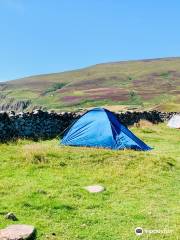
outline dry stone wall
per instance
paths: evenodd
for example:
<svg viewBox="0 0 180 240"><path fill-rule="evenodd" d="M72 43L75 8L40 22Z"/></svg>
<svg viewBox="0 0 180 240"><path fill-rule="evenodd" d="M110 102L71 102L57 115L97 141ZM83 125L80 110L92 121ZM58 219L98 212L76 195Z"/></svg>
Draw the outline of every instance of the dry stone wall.
<svg viewBox="0 0 180 240"><path fill-rule="evenodd" d="M24 112L18 113L13 112L6 113L8 112L0 112L0 142L6 141L13 140L20 138L27 138L36 140L41 139L50 139L58 136L63 135L64 131L77 119L84 113L68 112L64 112L58 113L54 112L50 112L39 110L35 110L35 111L23 113ZM154 111L148 112L133 112L119 113L115 113L119 120L126 126L131 125L138 122L142 119L148 120L153 123L158 123L163 122L169 119L174 113L165 113Z"/></svg>

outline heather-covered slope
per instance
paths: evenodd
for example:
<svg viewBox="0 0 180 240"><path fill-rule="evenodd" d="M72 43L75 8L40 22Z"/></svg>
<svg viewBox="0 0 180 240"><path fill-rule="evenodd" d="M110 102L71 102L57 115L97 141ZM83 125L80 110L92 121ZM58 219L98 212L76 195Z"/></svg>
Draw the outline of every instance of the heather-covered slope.
<svg viewBox="0 0 180 240"><path fill-rule="evenodd" d="M83 108L95 106L109 106L114 110L133 108L144 109L156 109L166 111L180 111L180 58L165 58L163 59L158 59L135 61L118 62L95 65L84 69L73 71L43 75L29 77L7 82L0 84L1 94L0 106L5 103L27 100L31 100L31 104L27 105L29 109L37 106L41 106L50 109L67 109L72 110L83 107Z"/></svg>

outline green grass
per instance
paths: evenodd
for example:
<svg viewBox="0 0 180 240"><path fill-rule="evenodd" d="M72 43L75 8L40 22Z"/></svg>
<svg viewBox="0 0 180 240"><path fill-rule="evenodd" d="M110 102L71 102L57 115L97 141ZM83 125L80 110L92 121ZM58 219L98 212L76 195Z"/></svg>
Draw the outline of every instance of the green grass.
<svg viewBox="0 0 180 240"><path fill-rule="evenodd" d="M37 239L43 240L48 239L77 240L81 239L90 240L101 240L166 239L177 240L180 234L179 223L180 222L178 202L180 197L179 191L180 183L180 151L179 147L180 135L180 131L167 128L164 124L141 128L133 128L133 131L147 143L155 149L148 152L142 152L126 150L120 151L115 151L99 149L66 147L59 146L58 139L47 141L34 142L26 140L20 140L15 143L4 144L0 144L0 228L4 227L13 223L9 220L4 219L4 214L11 211L17 215L18 223L33 224L37 229ZM155 234L151 235L145 234L141 237L136 237L134 233L134 229L139 226L148 229L167 229L172 230L172 234ZM101 184L107 189L103 192L98 194L91 194L85 191L82 187L93 184ZM54 232L56 236L52 235Z"/></svg>
<svg viewBox="0 0 180 240"><path fill-rule="evenodd" d="M38 93L30 91L31 90L26 89L23 89L19 90L15 90L7 91L8 97L15 98L16 100L33 99L38 97Z"/></svg>

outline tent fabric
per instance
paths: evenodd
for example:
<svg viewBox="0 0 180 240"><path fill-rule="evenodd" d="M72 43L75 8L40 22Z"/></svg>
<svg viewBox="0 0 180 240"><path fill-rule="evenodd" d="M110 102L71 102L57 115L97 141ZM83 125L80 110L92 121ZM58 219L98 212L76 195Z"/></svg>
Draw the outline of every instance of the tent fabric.
<svg viewBox="0 0 180 240"><path fill-rule="evenodd" d="M121 149L129 149L142 150L146 151L152 149L138 138L128 129L123 125L122 125L113 113L105 109L101 108L94 108L86 113L72 125L70 129L66 133L63 138L61 144L65 145L76 146L96 147L100 148Z"/></svg>
<svg viewBox="0 0 180 240"><path fill-rule="evenodd" d="M168 125L170 128L179 128L180 130L180 115L173 115L175 116L171 116L173 117L169 120Z"/></svg>

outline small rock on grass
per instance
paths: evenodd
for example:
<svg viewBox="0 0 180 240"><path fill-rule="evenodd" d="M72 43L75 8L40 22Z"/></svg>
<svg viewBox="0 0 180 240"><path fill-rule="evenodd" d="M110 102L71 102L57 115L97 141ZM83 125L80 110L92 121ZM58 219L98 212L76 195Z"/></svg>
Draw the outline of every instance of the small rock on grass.
<svg viewBox="0 0 180 240"><path fill-rule="evenodd" d="M104 191L105 189L103 186L99 185L90 185L92 186L87 186L83 188L86 189L88 192L93 193L98 193Z"/></svg>
<svg viewBox="0 0 180 240"><path fill-rule="evenodd" d="M13 221L17 221L18 220L14 213L10 212L6 214L5 217L5 218Z"/></svg>
<svg viewBox="0 0 180 240"><path fill-rule="evenodd" d="M0 240L22 240L31 239L35 239L35 234L36 230L34 226L28 225L18 224L20 225L11 225L7 227L4 229L0 230Z"/></svg>

